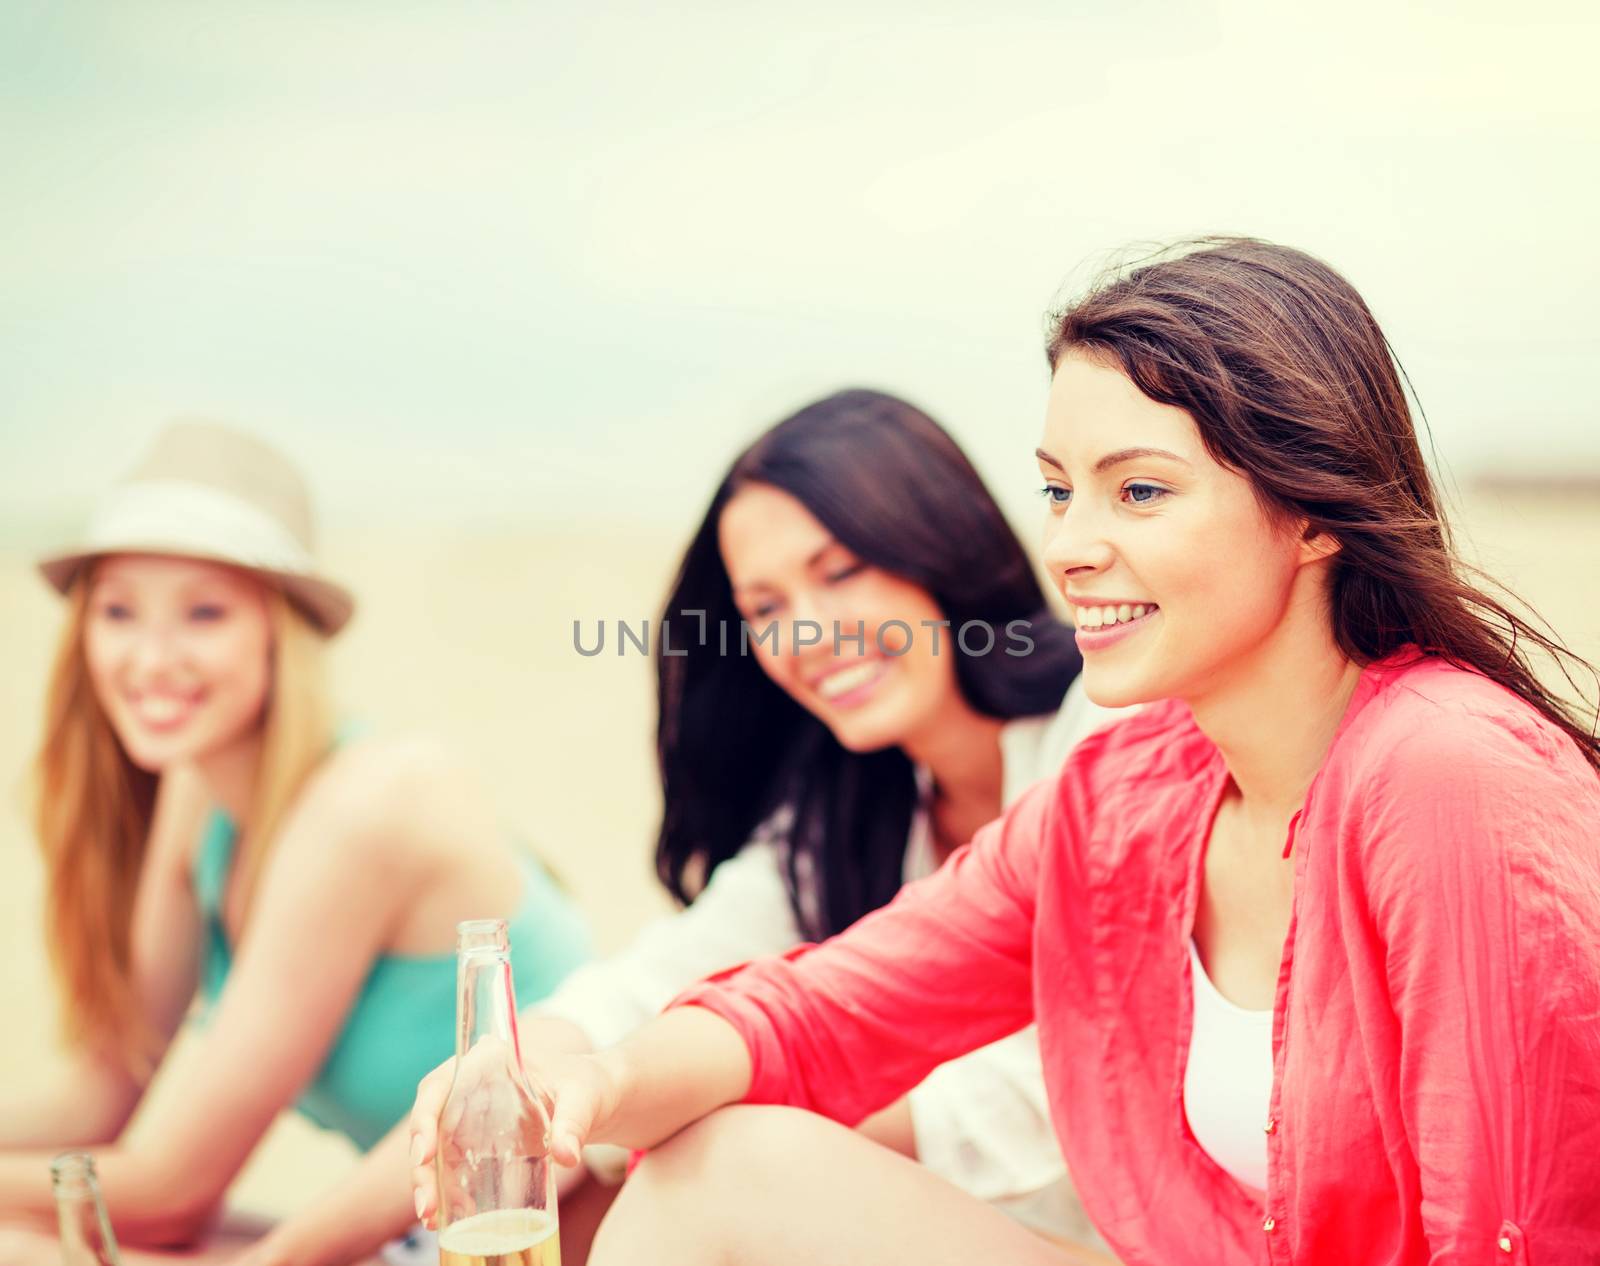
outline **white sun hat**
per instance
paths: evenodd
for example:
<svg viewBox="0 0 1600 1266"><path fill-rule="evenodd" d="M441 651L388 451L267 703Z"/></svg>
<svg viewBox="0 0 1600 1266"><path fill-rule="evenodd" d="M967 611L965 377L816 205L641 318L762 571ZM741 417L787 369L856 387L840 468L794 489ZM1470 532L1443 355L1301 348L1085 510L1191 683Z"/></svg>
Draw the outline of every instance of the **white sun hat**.
<svg viewBox="0 0 1600 1266"><path fill-rule="evenodd" d="M282 591L325 636L338 632L350 618L355 604L349 590L320 574L313 556L313 516L307 485L291 459L255 436L214 423L184 422L167 427L141 463L99 501L79 542L39 561L40 572L63 595L92 561L107 554L132 553L190 557L252 570Z"/></svg>

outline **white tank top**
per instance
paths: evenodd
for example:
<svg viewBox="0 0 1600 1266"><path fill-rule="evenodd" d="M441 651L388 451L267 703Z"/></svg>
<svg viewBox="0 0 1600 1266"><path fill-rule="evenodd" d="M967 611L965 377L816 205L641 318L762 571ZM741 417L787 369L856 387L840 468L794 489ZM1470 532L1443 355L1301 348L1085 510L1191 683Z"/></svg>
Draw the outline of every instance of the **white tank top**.
<svg viewBox="0 0 1600 1266"><path fill-rule="evenodd" d="M1222 997L1206 974L1192 937L1189 942L1194 999L1193 1023L1184 1082L1184 1106L1192 1132L1202 1148L1230 1175L1248 1186L1264 1191L1267 1183L1267 1140L1264 1128L1268 1118L1272 1081L1272 1010L1247 1010Z"/></svg>

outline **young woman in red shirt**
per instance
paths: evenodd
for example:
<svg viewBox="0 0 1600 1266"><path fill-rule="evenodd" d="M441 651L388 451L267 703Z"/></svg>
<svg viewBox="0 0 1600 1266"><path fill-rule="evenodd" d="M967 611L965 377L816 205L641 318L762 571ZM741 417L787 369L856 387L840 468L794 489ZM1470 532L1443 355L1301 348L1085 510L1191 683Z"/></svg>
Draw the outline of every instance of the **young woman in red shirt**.
<svg viewBox="0 0 1600 1266"><path fill-rule="evenodd" d="M1075 614L1088 694L1100 704L1150 706L1095 736L940 870L836 938L714 978L617 1048L538 1067L555 1100L552 1150L568 1162L585 1139L652 1149L599 1231L592 1263L1062 1263L1070 1258L909 1162L843 1129L906 1091L936 1065L1037 1019L1054 1124L1087 1212L1126 1262L1572 1263L1600 1259L1600 746L1592 725L1539 682L1525 654L1536 647L1572 668L1578 661L1474 582L1454 551L1386 340L1360 296L1332 269L1301 252L1252 240L1222 240L1163 256L1104 283L1058 317L1048 349L1053 381L1038 456L1049 506L1044 559ZM431 1207L432 1122L417 1114L418 1198Z"/></svg>

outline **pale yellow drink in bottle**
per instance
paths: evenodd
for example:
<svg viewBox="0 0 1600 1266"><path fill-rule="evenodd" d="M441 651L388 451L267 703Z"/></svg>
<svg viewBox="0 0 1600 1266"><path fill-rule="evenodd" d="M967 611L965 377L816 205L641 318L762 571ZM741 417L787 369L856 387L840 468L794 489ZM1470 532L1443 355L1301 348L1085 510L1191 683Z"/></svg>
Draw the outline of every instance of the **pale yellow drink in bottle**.
<svg viewBox="0 0 1600 1266"><path fill-rule="evenodd" d="M535 1210L498 1210L471 1216L445 1228L439 1237L441 1266L560 1266L559 1229L554 1218Z"/></svg>
<svg viewBox="0 0 1600 1266"><path fill-rule="evenodd" d="M436 1169L439 1188L440 1266L560 1266L560 1252L553 1163L549 1155L550 1122L546 1097L534 1089L520 1058L507 926L503 919L462 923L458 927L457 1053L450 1088L440 1114Z"/></svg>

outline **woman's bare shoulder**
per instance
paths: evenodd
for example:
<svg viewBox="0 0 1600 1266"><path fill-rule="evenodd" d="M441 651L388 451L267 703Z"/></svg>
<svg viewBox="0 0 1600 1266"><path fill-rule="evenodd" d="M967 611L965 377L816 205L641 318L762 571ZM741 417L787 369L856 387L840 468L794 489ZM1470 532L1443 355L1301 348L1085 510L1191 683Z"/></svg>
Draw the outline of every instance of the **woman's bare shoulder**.
<svg viewBox="0 0 1600 1266"><path fill-rule="evenodd" d="M294 834L303 838L317 837L322 848L334 841L363 858L378 849L386 866L407 858L426 863L452 853L459 858L463 843L481 834L497 834L487 791L466 761L439 740L427 734L365 736L340 745L313 773L294 809Z"/></svg>

